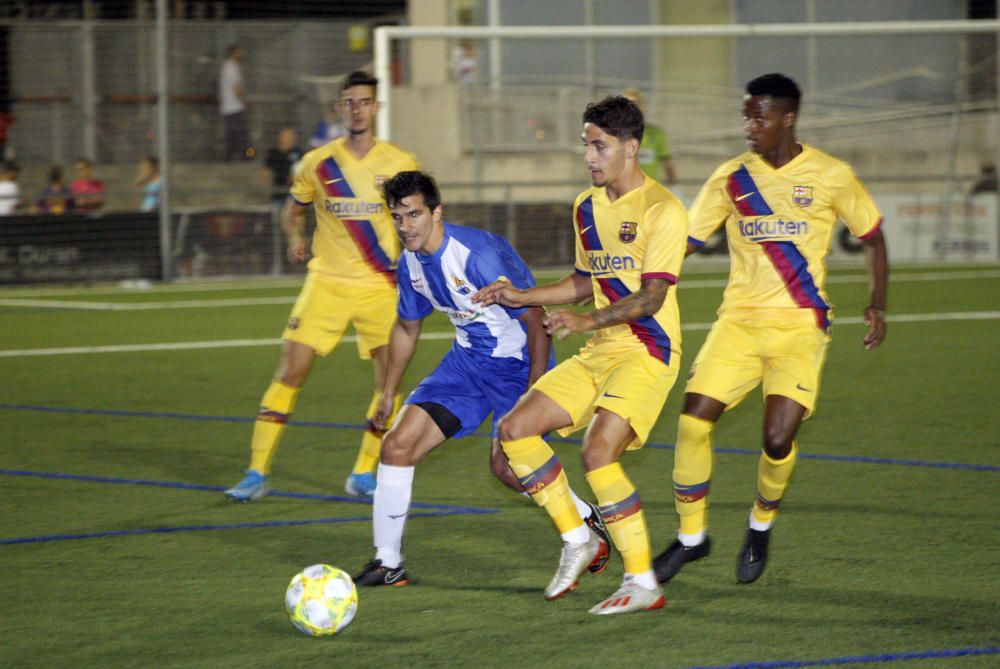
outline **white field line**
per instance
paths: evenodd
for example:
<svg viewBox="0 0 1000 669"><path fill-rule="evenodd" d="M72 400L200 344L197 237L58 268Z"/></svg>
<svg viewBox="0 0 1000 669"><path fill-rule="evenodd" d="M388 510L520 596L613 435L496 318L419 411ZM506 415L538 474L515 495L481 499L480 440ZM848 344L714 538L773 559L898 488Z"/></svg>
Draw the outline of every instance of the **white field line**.
<svg viewBox="0 0 1000 669"><path fill-rule="evenodd" d="M269 338L267 339L246 339L187 342L70 347L35 349L22 349L0 350L0 358L78 354L138 352L188 350L220 348L237 348L259 346L276 346L281 344L281 339ZM929 314L897 314L888 316L889 323L902 323L971 320L1000 320L1000 311L984 311L982 312L960 312ZM451 340L455 335L451 332L430 332L419 335L421 340ZM703 331L711 328L712 322L682 324L681 330L686 331ZM863 324L863 316L835 318L835 325L856 325ZM351 335L343 337L342 342L353 342L357 340L357 336Z"/></svg>
<svg viewBox="0 0 1000 669"><path fill-rule="evenodd" d="M0 298L0 306L102 311L135 311L180 309L237 307L294 304L295 296L278 296L274 297L262 297L192 300L132 302L106 302L28 298ZM897 273L890 276L891 283L908 282L928 282L1000 278L1000 270L969 270L967 271L919 273ZM727 283L727 279L700 279L687 280L681 279L680 289L724 288ZM827 276L827 283L840 284L867 283L867 277L861 274Z"/></svg>

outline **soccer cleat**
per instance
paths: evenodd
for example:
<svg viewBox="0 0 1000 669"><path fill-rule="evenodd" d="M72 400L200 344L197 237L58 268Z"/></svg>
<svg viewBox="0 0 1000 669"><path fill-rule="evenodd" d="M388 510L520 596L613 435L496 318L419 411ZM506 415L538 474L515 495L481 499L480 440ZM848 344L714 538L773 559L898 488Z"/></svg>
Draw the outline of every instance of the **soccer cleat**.
<svg viewBox="0 0 1000 669"><path fill-rule="evenodd" d="M694 546L686 547L678 538L654 560L654 570L658 583L666 583L678 573L684 564L703 558L710 554L711 544L710 538L706 536L702 542Z"/></svg>
<svg viewBox="0 0 1000 669"><path fill-rule="evenodd" d="M381 560L375 559L368 563L358 575L352 578L357 586L378 586L385 585L397 587L408 585L410 582L406 571L402 564L397 567L389 567L383 566Z"/></svg>
<svg viewBox="0 0 1000 669"><path fill-rule="evenodd" d="M738 555L737 568L737 578L740 583L747 584L754 582L761 576L766 566L768 553L768 545L771 531L760 531L748 528L744 543Z"/></svg>
<svg viewBox="0 0 1000 669"><path fill-rule="evenodd" d="M365 473L361 474L352 474L345 480L345 490L350 496L369 498L373 496L377 484L374 475L370 473Z"/></svg>
<svg viewBox="0 0 1000 669"><path fill-rule="evenodd" d="M592 565L602 559L602 553L605 562L609 551L607 542L603 540L600 536L588 527L589 536L588 540L582 543L576 543L564 542L557 571L544 592L545 599L551 601L559 598L571 591L577 586L581 574Z"/></svg>
<svg viewBox="0 0 1000 669"><path fill-rule="evenodd" d="M583 520L607 545L609 550L600 552L598 554L588 567L589 571L594 574L598 574L604 571L610 558L610 546L611 544L604 521L596 505L588 502L587 504L591 510L591 514Z"/></svg>
<svg viewBox="0 0 1000 669"><path fill-rule="evenodd" d="M248 469L243 479L230 489L226 490L224 494L232 500L245 503L255 501L268 494L270 487L268 481L269 477L253 469Z"/></svg>
<svg viewBox="0 0 1000 669"><path fill-rule="evenodd" d="M626 574L621 587L611 596L590 609L589 613L597 615L609 615L639 611L648 611L662 608L665 604L665 598L659 586L652 590L647 589L636 583L632 575Z"/></svg>

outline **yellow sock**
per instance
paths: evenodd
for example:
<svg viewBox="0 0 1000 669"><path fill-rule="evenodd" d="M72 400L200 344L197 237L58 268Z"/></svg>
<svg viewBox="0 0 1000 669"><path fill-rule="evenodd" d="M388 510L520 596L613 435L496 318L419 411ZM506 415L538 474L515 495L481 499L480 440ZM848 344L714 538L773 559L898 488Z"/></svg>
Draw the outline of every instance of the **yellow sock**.
<svg viewBox="0 0 1000 669"><path fill-rule="evenodd" d="M713 463L711 432L714 426L713 422L681 414L679 421L673 473L673 484L676 510L680 518L680 534L694 535L707 531L707 500Z"/></svg>
<svg viewBox="0 0 1000 669"><path fill-rule="evenodd" d="M299 389L273 380L262 399L260 408L255 421L251 445L252 453L250 467L265 475L269 474L273 457L286 426L287 420L293 409Z"/></svg>
<svg viewBox="0 0 1000 669"><path fill-rule="evenodd" d="M768 524L772 523L777 513L780 502L787 487L797 459L797 444L793 441L791 450L788 456L782 460L778 461L771 459L766 453L762 452L758 463L757 494L753 509L753 516L756 521L762 524Z"/></svg>
<svg viewBox="0 0 1000 669"><path fill-rule="evenodd" d="M362 438L360 448L351 474L373 473L379 460L381 441L386 431L379 430L373 425L372 420L382 396L381 391L376 391L366 413L366 428ZM391 425L399 409L402 400L401 395L397 394L394 399L393 411L387 424Z"/></svg>
<svg viewBox="0 0 1000 669"><path fill-rule="evenodd" d="M622 556L625 573L639 574L652 570L652 560L649 536L638 492L627 476L619 463L613 463L586 473L587 480L596 496L601 514L605 522L607 530L616 548Z"/></svg>
<svg viewBox="0 0 1000 669"><path fill-rule="evenodd" d="M525 489L536 503L547 511L562 535L581 526L583 521L578 512L572 498L567 478L558 459L553 451L539 435L501 443L510 463L511 468Z"/></svg>

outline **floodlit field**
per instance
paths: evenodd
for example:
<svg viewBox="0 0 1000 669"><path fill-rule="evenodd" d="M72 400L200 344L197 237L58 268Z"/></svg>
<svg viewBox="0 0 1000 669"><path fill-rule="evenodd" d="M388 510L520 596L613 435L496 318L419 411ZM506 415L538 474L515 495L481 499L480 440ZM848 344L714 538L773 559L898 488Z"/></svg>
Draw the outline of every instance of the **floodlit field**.
<svg viewBox="0 0 1000 669"><path fill-rule="evenodd" d="M1000 423L995 406L1000 384L1000 270L996 266L894 267L888 340L877 352L863 351L860 314L868 293L862 269L834 270L828 287L838 313L818 413L799 433L802 456L775 530L769 569L756 585L737 586L734 565L752 497L760 430L759 392L719 423L711 503L712 557L687 567L666 589L667 609L604 620L586 610L617 587L621 560L559 602L545 603L541 593L557 564L560 542L543 511L491 480L483 436L446 444L420 464L405 549L412 587L361 590L358 618L340 637L318 640L299 635L285 619L282 596L290 578L305 565L325 561L353 573L372 557L370 506L343 496L343 481L355 456L371 385L370 368L357 359L353 339L315 367L275 461L272 496L248 506L226 502L221 491L238 480L247 463L252 418L278 358L278 336L299 286L293 280L158 286L148 290L46 288L0 290L0 666L12 667L774 667L890 662L921 667L994 667L1000 660ZM646 449L623 460L640 491L657 553L676 530L669 476L682 382L675 388ZM691 363L720 302L723 273L687 272L681 284L685 368ZM406 379L409 389L450 346L448 323L434 317ZM577 491L589 497L573 442L555 446ZM560 359L574 351L580 339L557 345Z"/></svg>

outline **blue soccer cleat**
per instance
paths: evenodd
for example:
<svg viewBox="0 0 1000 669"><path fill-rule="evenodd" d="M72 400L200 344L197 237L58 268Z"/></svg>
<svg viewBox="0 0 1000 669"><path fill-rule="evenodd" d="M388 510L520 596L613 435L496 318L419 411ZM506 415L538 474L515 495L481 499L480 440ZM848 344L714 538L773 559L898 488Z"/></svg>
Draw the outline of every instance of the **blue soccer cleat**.
<svg viewBox="0 0 1000 669"><path fill-rule="evenodd" d="M245 503L255 501L268 494L270 489L267 476L263 475L256 470L252 469L248 469L244 477L240 482L230 489L226 490L224 494L232 500Z"/></svg>
<svg viewBox="0 0 1000 669"><path fill-rule="evenodd" d="M345 490L347 494L355 497L372 498L377 484L374 475L370 473L364 473L362 474L351 474L347 479L345 483Z"/></svg>

